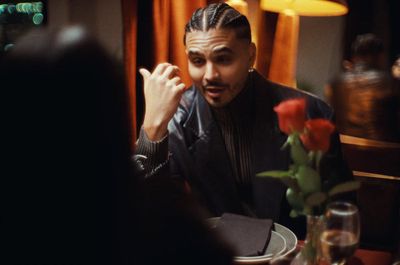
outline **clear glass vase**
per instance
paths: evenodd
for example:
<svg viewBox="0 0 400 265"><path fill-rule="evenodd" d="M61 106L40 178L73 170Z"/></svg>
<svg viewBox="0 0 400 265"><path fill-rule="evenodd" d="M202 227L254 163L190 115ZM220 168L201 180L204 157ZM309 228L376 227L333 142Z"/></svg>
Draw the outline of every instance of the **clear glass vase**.
<svg viewBox="0 0 400 265"><path fill-rule="evenodd" d="M290 265L311 265L318 264L321 256L320 251L320 240L319 240L322 229L323 221L323 217L319 215L317 216L311 215L307 215L307 232L305 241L303 246L299 252L292 261Z"/></svg>

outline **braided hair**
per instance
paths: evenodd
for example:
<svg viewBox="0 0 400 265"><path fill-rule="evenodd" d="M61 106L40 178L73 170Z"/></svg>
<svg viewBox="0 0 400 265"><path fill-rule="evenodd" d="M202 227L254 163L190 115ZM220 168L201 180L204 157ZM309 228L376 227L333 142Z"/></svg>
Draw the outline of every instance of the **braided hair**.
<svg viewBox="0 0 400 265"><path fill-rule="evenodd" d="M186 33L194 31L207 31L211 29L234 29L236 33L237 38L246 39L250 44L251 40L251 31L249 22L247 18L229 5L225 3L214 3L202 8L200 8L195 11L189 21L185 26L184 43L186 46Z"/></svg>

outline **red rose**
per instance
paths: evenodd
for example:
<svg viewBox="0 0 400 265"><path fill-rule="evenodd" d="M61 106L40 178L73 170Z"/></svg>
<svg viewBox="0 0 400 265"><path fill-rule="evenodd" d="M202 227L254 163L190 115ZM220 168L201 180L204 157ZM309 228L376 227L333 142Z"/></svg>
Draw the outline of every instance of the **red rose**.
<svg viewBox="0 0 400 265"><path fill-rule="evenodd" d="M305 120L305 105L306 103L304 98L293 99L287 100L282 102L273 109L278 114L279 124L280 130L286 134L290 134L295 131L302 132L304 128Z"/></svg>
<svg viewBox="0 0 400 265"><path fill-rule="evenodd" d="M335 130L335 126L328 120L324 119L314 119L310 120L307 120L305 123L306 132L300 136L303 143L307 149L312 150L320 150L325 152L329 149L330 141L330 136L333 132Z"/></svg>

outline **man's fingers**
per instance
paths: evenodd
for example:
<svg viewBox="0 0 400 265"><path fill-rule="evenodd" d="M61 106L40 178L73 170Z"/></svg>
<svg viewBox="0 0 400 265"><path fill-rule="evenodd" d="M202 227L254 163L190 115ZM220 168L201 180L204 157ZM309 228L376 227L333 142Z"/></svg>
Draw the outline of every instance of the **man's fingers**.
<svg viewBox="0 0 400 265"><path fill-rule="evenodd" d="M165 69L172 64L169 63L160 63L162 64L158 64L153 72L153 74L157 75L161 75L165 70Z"/></svg>
<svg viewBox="0 0 400 265"><path fill-rule="evenodd" d="M139 71L143 78L146 83L150 77L157 77L155 84L153 81L151 87L158 89L172 88L176 89L180 91L184 91L186 87L182 82L180 77L176 74L180 71L177 66L166 63L158 64L153 73L144 68L140 68Z"/></svg>
<svg viewBox="0 0 400 265"><path fill-rule="evenodd" d="M151 73L146 69L145 68L141 68L140 67L139 72L142 76L144 80L146 80L150 77Z"/></svg>
<svg viewBox="0 0 400 265"><path fill-rule="evenodd" d="M168 79L173 77L179 72L179 68L178 67L174 65L169 65L171 66L168 66L162 75L162 77Z"/></svg>
<svg viewBox="0 0 400 265"><path fill-rule="evenodd" d="M180 83L180 84L176 86L177 89L183 92L186 90L186 87L184 83Z"/></svg>
<svg viewBox="0 0 400 265"><path fill-rule="evenodd" d="M178 76L177 76L173 78L169 81L173 84L176 85L180 83L181 83L181 78Z"/></svg>
<svg viewBox="0 0 400 265"><path fill-rule="evenodd" d="M169 79L170 84L171 84L179 91L185 92L183 91L186 90L186 85L183 83L182 82L180 77L178 76L175 77L170 80Z"/></svg>

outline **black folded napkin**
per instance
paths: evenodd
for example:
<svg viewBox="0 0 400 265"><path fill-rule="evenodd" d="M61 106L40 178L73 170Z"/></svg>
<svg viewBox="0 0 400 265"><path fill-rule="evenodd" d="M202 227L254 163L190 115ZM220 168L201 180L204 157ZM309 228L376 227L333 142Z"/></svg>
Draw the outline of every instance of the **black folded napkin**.
<svg viewBox="0 0 400 265"><path fill-rule="evenodd" d="M270 240L272 226L274 222L270 219L259 219L228 213L224 213L218 221L215 228L224 239L235 248L237 256L253 256L264 255L266 249Z"/></svg>

